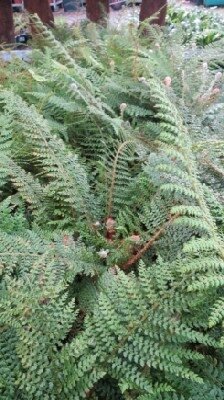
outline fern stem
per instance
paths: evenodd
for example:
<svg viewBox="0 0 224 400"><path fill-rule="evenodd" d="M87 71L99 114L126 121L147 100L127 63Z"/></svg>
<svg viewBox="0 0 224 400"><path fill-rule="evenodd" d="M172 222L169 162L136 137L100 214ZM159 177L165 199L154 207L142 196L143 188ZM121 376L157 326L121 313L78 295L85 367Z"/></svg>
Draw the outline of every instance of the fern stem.
<svg viewBox="0 0 224 400"><path fill-rule="evenodd" d="M175 220L179 217L179 213L174 215L170 216L169 220L164 223L154 234L146 243L140 251L136 254L131 256L127 262L126 262L121 266L120 267L121 269L126 271L142 258L142 257L154 244L156 240L160 238L160 237L174 221Z"/></svg>
<svg viewBox="0 0 224 400"><path fill-rule="evenodd" d="M213 163L212 162L208 157L206 157L203 162L205 164L216 173L219 175L221 175L224 179L224 170L223 170Z"/></svg>

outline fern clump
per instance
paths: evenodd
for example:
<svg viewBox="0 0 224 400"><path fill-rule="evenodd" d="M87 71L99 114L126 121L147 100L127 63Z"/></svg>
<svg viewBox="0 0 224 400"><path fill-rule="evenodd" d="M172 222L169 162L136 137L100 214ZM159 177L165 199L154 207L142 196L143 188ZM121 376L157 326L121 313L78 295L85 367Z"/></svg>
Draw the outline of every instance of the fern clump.
<svg viewBox="0 0 224 400"><path fill-rule="evenodd" d="M16 60L1 68L5 78L0 91L0 303L0 398L6 400L22 399L75 400L83 399L110 400L196 400L203 398L210 400L224 399L223 384L223 311L224 261L223 240L224 218L223 195L223 148L222 47L222 39L210 47L195 52L194 46L185 47L182 39L150 28L150 40L140 36L134 26L127 26L121 33L111 29L101 30L91 25L73 29L63 37L59 29L55 34L47 30L37 18L33 17L40 40L33 50L31 64ZM18 74L16 82L11 79L13 70Z"/></svg>

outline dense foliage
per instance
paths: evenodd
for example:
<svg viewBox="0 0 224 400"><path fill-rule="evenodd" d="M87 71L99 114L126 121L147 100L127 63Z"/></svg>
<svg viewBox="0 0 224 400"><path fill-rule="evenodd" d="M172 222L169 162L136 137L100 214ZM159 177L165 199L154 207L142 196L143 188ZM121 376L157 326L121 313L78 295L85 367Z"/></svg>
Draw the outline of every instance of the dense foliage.
<svg viewBox="0 0 224 400"><path fill-rule="evenodd" d="M41 32L30 65L17 60L7 65L2 64L0 74L0 200L0 271L0 400L67 400L87 398L102 400L175 400L224 399L223 344L222 321L223 317L224 255L223 245L224 219L223 113L222 74L217 68L223 60L223 40L198 52L194 46L185 48L180 35L168 35L152 28L149 37L139 37L139 32L131 25L122 31L98 30L92 24L70 30L63 26L52 34L36 19L36 27Z"/></svg>
<svg viewBox="0 0 224 400"><path fill-rule="evenodd" d="M167 16L167 23L171 25L172 29L176 29L176 27L182 28L183 36L185 42L194 41L200 46L204 46L209 44L223 37L223 19L217 14L208 10L199 8L191 9L185 9L174 5L170 5Z"/></svg>

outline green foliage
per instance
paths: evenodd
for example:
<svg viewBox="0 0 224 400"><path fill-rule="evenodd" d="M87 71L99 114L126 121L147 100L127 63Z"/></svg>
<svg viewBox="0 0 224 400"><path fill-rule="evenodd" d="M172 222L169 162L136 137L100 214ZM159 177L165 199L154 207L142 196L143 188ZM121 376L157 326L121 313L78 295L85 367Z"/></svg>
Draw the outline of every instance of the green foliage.
<svg viewBox="0 0 224 400"><path fill-rule="evenodd" d="M1 84L0 101L0 327L0 398L6 400L77 400L89 398L99 400L175 400L224 399L223 383L223 335L224 259L223 242L224 220L223 191L223 116L222 74L213 68L218 57L222 63L222 40L198 53L178 42L174 36L151 29L151 41L140 35L132 25L122 31L100 30L90 24L81 28L75 28L63 35L63 27L52 34L33 16L33 21L40 33L30 65L16 60L1 69L4 79ZM12 77L12 72L16 73L16 82Z"/></svg>
<svg viewBox="0 0 224 400"><path fill-rule="evenodd" d="M205 46L210 44L218 40L223 37L223 28L222 30L223 21L221 17L217 14L211 12L207 10L198 9L198 8L187 10L178 6L170 5L168 10L167 21L173 30L177 27L182 27L184 41L185 43L189 42L193 40L200 46Z"/></svg>

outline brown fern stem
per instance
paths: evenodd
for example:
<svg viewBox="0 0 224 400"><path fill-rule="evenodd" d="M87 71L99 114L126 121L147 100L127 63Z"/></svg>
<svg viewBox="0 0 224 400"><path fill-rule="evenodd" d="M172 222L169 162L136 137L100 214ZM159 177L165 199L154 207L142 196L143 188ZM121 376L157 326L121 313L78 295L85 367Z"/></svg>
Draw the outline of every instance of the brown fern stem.
<svg viewBox="0 0 224 400"><path fill-rule="evenodd" d="M220 176L224 177L224 170L217 166L216 164L212 163L212 162L207 156L204 160L204 164L205 164L216 173L219 175L222 175Z"/></svg>
<svg viewBox="0 0 224 400"><path fill-rule="evenodd" d="M145 244L139 251L137 254L133 255L121 266L119 267L123 270L126 271L139 261L146 252L152 247L156 240L158 240L167 229L173 222L173 221L179 217L179 214L175 214L170 216L169 220L162 225L153 235Z"/></svg>

